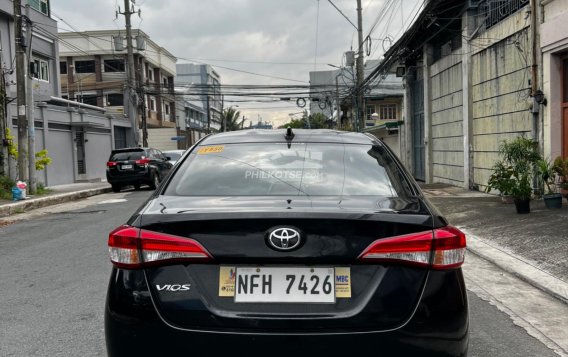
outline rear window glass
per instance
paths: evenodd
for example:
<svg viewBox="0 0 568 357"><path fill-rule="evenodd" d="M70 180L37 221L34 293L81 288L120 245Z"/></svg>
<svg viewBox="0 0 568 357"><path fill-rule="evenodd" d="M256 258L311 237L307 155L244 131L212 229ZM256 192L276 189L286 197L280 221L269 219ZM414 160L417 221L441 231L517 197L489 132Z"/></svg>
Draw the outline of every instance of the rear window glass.
<svg viewBox="0 0 568 357"><path fill-rule="evenodd" d="M146 155L144 151L131 151L129 152L121 152L115 153L111 155L110 161L122 161L133 160L137 160L141 159Z"/></svg>
<svg viewBox="0 0 568 357"><path fill-rule="evenodd" d="M391 156L381 146L340 144L293 143L289 149L285 143L263 144L233 144L221 146L202 146L195 149L173 177L165 192L166 195L195 196L274 196L289 195L328 196L361 195L397 197L411 195L407 181L403 178Z"/></svg>
<svg viewBox="0 0 568 357"><path fill-rule="evenodd" d="M171 160L176 161L181 157L181 155L180 153L172 152L166 152L165 155L171 159Z"/></svg>

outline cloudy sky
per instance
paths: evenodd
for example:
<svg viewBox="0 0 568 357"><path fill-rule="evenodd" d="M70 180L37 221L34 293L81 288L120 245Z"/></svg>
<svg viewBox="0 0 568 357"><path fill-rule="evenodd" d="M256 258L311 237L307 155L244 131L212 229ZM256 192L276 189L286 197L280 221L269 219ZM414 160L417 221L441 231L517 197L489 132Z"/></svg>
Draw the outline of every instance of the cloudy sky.
<svg viewBox="0 0 568 357"><path fill-rule="evenodd" d="M334 70L326 64L340 65L344 51L357 47L357 37L354 27L326 0L136 0L136 9L141 9L141 18L133 17L133 27L144 31L157 43L179 58L178 63L193 61L212 64L222 78L222 84L241 85L309 84L309 70ZM380 40L389 37L396 40L422 5L423 0L362 0L364 37L369 33L372 40L371 59L379 59L390 42ZM124 28L123 16L115 17L115 11L124 8L124 0L51 0L54 19L62 18L77 30L81 31ZM288 114L301 111L293 102L257 103L235 103L225 102L225 106L238 105L242 115L255 120L260 117L278 126L291 118ZM356 0L331 0L352 22L356 24ZM59 20L60 31L71 30L68 25ZM234 71L228 68L265 75L261 76Z"/></svg>

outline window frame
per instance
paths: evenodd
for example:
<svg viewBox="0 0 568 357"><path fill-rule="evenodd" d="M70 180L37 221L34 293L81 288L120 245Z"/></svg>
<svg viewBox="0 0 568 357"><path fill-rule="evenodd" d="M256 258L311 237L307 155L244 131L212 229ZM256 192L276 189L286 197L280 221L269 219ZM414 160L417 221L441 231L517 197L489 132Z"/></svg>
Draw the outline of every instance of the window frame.
<svg viewBox="0 0 568 357"><path fill-rule="evenodd" d="M87 74L96 73L96 64L94 59L92 60L75 60L73 64L74 64L74 72L77 74ZM78 65L78 63L85 63L87 62L92 62L92 71L86 71L82 68L86 68L85 67L89 70L91 69L91 65L89 63L89 66L83 65Z"/></svg>
<svg viewBox="0 0 568 357"><path fill-rule="evenodd" d="M382 103L384 104L379 104L379 110L378 112L380 121L381 120L397 120L398 118L398 104L394 103ZM388 114L387 115L383 115L383 111Z"/></svg>
<svg viewBox="0 0 568 357"><path fill-rule="evenodd" d="M103 62L103 69L104 73L125 73L126 69L125 64L126 66L125 60L123 59L104 59ZM119 67L112 65L107 65L107 62L114 62L119 63Z"/></svg>
<svg viewBox="0 0 568 357"><path fill-rule="evenodd" d="M36 80L48 83L50 82L50 69L49 60L42 59L37 57L32 57L32 61L37 67L37 73L32 73L32 78ZM43 71L44 67L46 69L44 73Z"/></svg>
<svg viewBox="0 0 568 357"><path fill-rule="evenodd" d="M117 107L124 106L124 95L121 93L107 93L106 96L106 106L113 107ZM121 96L122 100L121 99L121 104L111 104L110 96L117 98L119 98L114 96Z"/></svg>

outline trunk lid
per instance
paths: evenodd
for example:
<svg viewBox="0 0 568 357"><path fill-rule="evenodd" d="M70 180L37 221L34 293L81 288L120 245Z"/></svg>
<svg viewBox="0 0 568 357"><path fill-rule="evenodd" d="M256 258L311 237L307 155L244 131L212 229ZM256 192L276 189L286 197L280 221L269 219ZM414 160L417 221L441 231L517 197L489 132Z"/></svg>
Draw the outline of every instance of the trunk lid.
<svg viewBox="0 0 568 357"><path fill-rule="evenodd" d="M415 310L429 270L398 265L376 264L364 264L356 258L373 242L378 239L431 230L433 225L432 217L421 198L333 197L295 197L288 199L280 197L239 198L181 197L158 196L144 208L137 223L142 229L193 239L200 243L215 258L207 264L178 264L145 268L154 302L159 313L168 323L185 329L233 330L269 333L273 331L283 332L338 331L373 331L394 328L404 323ZM292 272L296 268L335 268L336 303L237 303L229 290L235 271L247 267L260 270L269 267L284 267ZM299 248L288 251L278 251L267 243L267 233L276 227L293 227L302 233L304 240Z"/></svg>

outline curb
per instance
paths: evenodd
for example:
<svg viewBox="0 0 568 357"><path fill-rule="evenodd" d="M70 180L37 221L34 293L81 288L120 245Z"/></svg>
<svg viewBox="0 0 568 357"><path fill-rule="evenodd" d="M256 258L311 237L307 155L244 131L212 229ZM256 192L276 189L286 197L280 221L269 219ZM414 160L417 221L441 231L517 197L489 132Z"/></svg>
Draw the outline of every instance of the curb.
<svg viewBox="0 0 568 357"><path fill-rule="evenodd" d="M490 262L503 270L564 303L568 305L568 283L532 265L524 260L497 247L489 244L462 228L458 228L466 234L467 240L467 250L481 258Z"/></svg>
<svg viewBox="0 0 568 357"><path fill-rule="evenodd" d="M59 194L26 200L21 201L0 206L0 217L6 217L18 213L49 206L72 201L97 195L110 192L112 191L111 187L102 187L100 188L90 189L73 192Z"/></svg>

